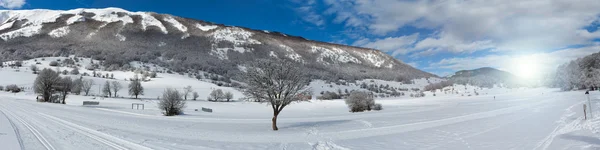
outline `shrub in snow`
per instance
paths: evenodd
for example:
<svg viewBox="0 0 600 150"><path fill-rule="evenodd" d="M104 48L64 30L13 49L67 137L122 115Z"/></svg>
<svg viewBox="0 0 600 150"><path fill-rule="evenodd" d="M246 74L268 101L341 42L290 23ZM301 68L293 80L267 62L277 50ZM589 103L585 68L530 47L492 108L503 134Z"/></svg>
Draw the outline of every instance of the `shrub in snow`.
<svg viewBox="0 0 600 150"><path fill-rule="evenodd" d="M232 98L233 100L233 94L230 92L228 91L224 93L224 99L228 100L226 101L229 102Z"/></svg>
<svg viewBox="0 0 600 150"><path fill-rule="evenodd" d="M217 90L213 90L210 94L208 98L209 101L214 101L216 102L221 100L224 99L224 94L222 90L220 89L215 89Z"/></svg>
<svg viewBox="0 0 600 150"><path fill-rule="evenodd" d="M345 100L345 102L348 106L350 110L350 112L361 112L367 110L371 110L372 108L375 104L374 100L367 92L363 92L355 91L356 92L352 92L349 97Z"/></svg>
<svg viewBox="0 0 600 150"><path fill-rule="evenodd" d="M90 64L86 66L85 69L90 70L94 70L98 68L100 66L97 64Z"/></svg>
<svg viewBox="0 0 600 150"><path fill-rule="evenodd" d="M199 96L200 95L196 92L193 92L192 96L193 98L193 100L197 100L197 99Z"/></svg>
<svg viewBox="0 0 600 150"><path fill-rule="evenodd" d="M381 104L378 103L373 106L373 110L378 110L378 111L383 109Z"/></svg>
<svg viewBox="0 0 600 150"><path fill-rule="evenodd" d="M150 78L156 78L157 77L157 73L155 72L151 72L150 74Z"/></svg>
<svg viewBox="0 0 600 150"><path fill-rule="evenodd" d="M17 93L21 91L21 90L17 85L13 84L11 85L7 85L5 90L10 92Z"/></svg>
<svg viewBox="0 0 600 150"><path fill-rule="evenodd" d="M18 67L22 67L22 61L15 61L14 64L14 66Z"/></svg>
<svg viewBox="0 0 600 150"><path fill-rule="evenodd" d="M67 75L69 72L70 71L64 70L62 72L63 75Z"/></svg>
<svg viewBox="0 0 600 150"><path fill-rule="evenodd" d="M0 91L3 91L4 90L4 86L0 86Z"/></svg>
<svg viewBox="0 0 600 150"><path fill-rule="evenodd" d="M74 75L78 75L79 74L79 70L76 66L73 70L71 70L70 74Z"/></svg>
<svg viewBox="0 0 600 150"><path fill-rule="evenodd" d="M183 114L183 109L184 109L186 105L185 100L182 99L182 96L180 92L175 89L174 89L169 88L164 91L163 95L158 104L159 108L165 112L162 113L166 116L170 116Z"/></svg>
<svg viewBox="0 0 600 150"><path fill-rule="evenodd" d="M58 66L59 63L56 61L52 61L48 64L51 66Z"/></svg>
<svg viewBox="0 0 600 150"><path fill-rule="evenodd" d="M324 100L339 99L341 98L341 96L334 92L331 92L328 91L320 93L322 94L321 96L317 97L317 99Z"/></svg>
<svg viewBox="0 0 600 150"><path fill-rule="evenodd" d="M121 67L117 64L114 64L110 65L106 70L108 71L112 71L117 70Z"/></svg>
<svg viewBox="0 0 600 150"><path fill-rule="evenodd" d="M36 65L32 65L31 64L30 69L33 73L33 74L37 74L38 70L39 70L37 66Z"/></svg>
<svg viewBox="0 0 600 150"><path fill-rule="evenodd" d="M65 59L63 62L63 64L70 65L74 65L75 63L76 62L71 59Z"/></svg>

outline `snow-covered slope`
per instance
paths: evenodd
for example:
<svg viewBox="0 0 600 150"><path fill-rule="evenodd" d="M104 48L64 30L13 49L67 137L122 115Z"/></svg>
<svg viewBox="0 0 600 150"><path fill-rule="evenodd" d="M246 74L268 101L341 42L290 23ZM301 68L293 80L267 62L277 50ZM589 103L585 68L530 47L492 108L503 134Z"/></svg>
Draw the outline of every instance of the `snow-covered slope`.
<svg viewBox="0 0 600 150"><path fill-rule="evenodd" d="M206 100L212 90L220 89L226 92L232 92L236 100L240 98L244 97L242 93L231 87L223 87L205 80L200 80L183 75L169 73L165 73L168 69L150 64L145 64L138 62L131 62L131 67L141 69L148 65L148 70L157 72L157 78L151 78L146 82L142 82L145 91L141 98L148 99L155 99L162 95L162 94L166 88L173 88L182 91L185 86L191 86L194 92L198 92L199 96L199 100ZM36 75L32 73L30 66L35 66L40 70L46 68L61 71L66 70L69 72L74 69L73 67L61 66L49 66L50 62L62 60L63 61L69 57L44 57L23 61L23 67L14 68L10 67L0 68L0 76L3 77L13 79L0 81L0 85L4 86L14 84L27 89L31 89L33 85ZM102 69L92 70L85 69L85 67L90 65L93 62L98 63L100 61L89 58L79 58L79 62L75 62L74 66L79 66L79 75L74 75L70 73L63 76L68 76L74 79L81 77L84 79L90 79L94 81L95 85L91 90L90 95L104 95L99 90L105 83L107 81L111 82L116 81L120 83L122 87L127 87L130 79L137 75L141 77L141 74L137 73L134 71L107 71ZM126 88L125 88L116 93L120 97L131 97ZM114 78L92 77L93 73L110 76ZM5 62L5 66L7 66L14 62ZM85 73L90 75L85 76L81 76Z"/></svg>
<svg viewBox="0 0 600 150"><path fill-rule="evenodd" d="M62 56L75 55L100 58L117 57L131 61L139 61L143 56L146 61L161 61L165 63L178 63L184 66L192 66L205 65L200 67L180 68L176 70L215 68L218 63L221 70L216 71L204 70L209 72L230 73L221 75L235 77L235 73L240 71L233 67L227 68L221 66L233 66L244 65L257 59L283 58L290 59L311 67L312 71L306 71L315 76L327 76L334 73L345 79L367 78L393 80L397 78L410 79L430 77L434 75L416 69L380 51L370 49L313 41L276 32L268 32L240 27L226 26L198 20L183 18L166 14L160 14L149 12L133 12L117 8L96 9L50 10L39 9L33 10L0 10L0 52L5 51L19 50L19 53L3 53L3 57L10 60L44 56ZM336 69L342 67L352 69ZM124 55L114 55L120 53Z"/></svg>

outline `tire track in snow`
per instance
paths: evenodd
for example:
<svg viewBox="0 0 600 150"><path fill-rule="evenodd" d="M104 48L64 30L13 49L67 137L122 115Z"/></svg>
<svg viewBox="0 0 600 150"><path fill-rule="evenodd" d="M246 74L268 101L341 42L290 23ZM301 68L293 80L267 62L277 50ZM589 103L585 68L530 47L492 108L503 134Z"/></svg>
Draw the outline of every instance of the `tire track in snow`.
<svg viewBox="0 0 600 150"><path fill-rule="evenodd" d="M48 141L35 127L31 125L27 122L18 116L12 113L13 112L6 111L6 114L8 114L11 116L28 129L41 144L48 150L56 150L53 145L48 142ZM4 109L6 109L5 107Z"/></svg>

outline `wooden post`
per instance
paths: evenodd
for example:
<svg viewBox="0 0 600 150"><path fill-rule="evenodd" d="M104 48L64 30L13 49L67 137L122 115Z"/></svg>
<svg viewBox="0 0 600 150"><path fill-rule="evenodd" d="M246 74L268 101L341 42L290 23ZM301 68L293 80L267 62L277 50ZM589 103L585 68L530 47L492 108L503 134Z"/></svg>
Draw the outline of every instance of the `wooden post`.
<svg viewBox="0 0 600 150"><path fill-rule="evenodd" d="M584 118L584 120L587 120L587 116L586 109L587 109L586 104L583 104Z"/></svg>

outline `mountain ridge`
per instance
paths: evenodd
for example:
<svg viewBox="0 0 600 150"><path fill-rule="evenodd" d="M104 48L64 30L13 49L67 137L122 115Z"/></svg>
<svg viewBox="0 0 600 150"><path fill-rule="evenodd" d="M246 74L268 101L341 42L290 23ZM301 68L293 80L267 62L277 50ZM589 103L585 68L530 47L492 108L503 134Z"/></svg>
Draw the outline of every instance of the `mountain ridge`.
<svg viewBox="0 0 600 150"><path fill-rule="evenodd" d="M508 72L500 70L495 68L489 67L484 67L470 70L462 70L458 71L453 75L448 78L458 84L467 84L476 85L482 87L492 87L496 84L502 84L505 86L516 86L520 78Z"/></svg>
<svg viewBox="0 0 600 150"><path fill-rule="evenodd" d="M127 55L124 59L130 60L153 61L157 60L164 61L160 65L171 65L175 71L206 70L220 74L228 74L232 75L239 71L232 71L256 58L281 59L288 59L296 61L318 72L311 74L318 79L332 74L331 79L350 79L373 78L392 80L404 80L425 77L435 77L435 75L414 68L378 50L311 40L298 36L292 36L282 33L235 26L229 26L200 20L150 12L132 12L112 7L114 8L96 9L50 10L46 9L26 10L8 10L0 11L0 33L2 53L9 57L24 59L21 53L30 54L34 56L49 56L72 54L92 57L96 55L102 60L110 58L115 52ZM214 69L217 64L196 66L191 66L209 61L225 63L230 68L222 69ZM179 60L184 61L192 59L197 62L178 62L184 65L180 67L172 66ZM147 58L129 56L130 52ZM198 56L206 53L212 57ZM125 63L116 63L121 68ZM127 49L125 52L116 49ZM359 75L345 75L354 73ZM345 67L350 69L341 69Z"/></svg>

